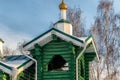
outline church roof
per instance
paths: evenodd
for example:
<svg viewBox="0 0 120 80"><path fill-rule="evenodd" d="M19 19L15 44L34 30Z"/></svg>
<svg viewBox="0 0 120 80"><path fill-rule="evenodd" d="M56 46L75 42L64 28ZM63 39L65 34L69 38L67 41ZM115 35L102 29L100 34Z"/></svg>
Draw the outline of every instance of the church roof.
<svg viewBox="0 0 120 80"><path fill-rule="evenodd" d="M9 55L11 56L6 56L4 57L4 61L0 61L0 69L5 72L9 74L12 74L12 71L13 69L17 69L19 73L19 69L21 73L21 70L24 66L24 70L25 69L31 65L34 63L33 61L24 55ZM27 66L28 64L29 66Z"/></svg>
<svg viewBox="0 0 120 80"><path fill-rule="evenodd" d="M49 30L35 38L23 46L25 50L29 50L35 47L33 46L37 43L41 46L45 45L46 44L51 41L52 41L52 34L53 34L62 39L63 40L68 41L66 42L71 42L75 45L79 46L84 47L84 41L75 36L70 35L63 32L57 29L53 28Z"/></svg>

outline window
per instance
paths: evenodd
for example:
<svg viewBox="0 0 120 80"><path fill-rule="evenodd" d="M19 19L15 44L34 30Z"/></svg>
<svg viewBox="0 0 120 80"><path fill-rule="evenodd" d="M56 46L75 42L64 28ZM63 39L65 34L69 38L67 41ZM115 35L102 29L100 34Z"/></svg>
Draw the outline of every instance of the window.
<svg viewBox="0 0 120 80"><path fill-rule="evenodd" d="M68 65L68 64L65 59L61 56L59 55L55 55L49 63L48 66L48 71L62 71L69 70Z"/></svg>

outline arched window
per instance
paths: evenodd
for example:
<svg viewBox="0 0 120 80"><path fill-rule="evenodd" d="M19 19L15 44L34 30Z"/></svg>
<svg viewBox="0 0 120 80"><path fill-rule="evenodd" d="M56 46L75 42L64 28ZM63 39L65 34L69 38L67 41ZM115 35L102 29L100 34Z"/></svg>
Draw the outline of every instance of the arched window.
<svg viewBox="0 0 120 80"><path fill-rule="evenodd" d="M61 56L59 55L55 55L49 63L48 66L48 71L59 71L70 70L68 68L68 64L65 59Z"/></svg>

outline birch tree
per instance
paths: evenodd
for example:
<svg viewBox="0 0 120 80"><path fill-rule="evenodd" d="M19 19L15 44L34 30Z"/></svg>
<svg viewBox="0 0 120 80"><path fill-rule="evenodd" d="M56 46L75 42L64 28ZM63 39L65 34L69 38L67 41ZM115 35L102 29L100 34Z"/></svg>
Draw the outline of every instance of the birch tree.
<svg viewBox="0 0 120 80"><path fill-rule="evenodd" d="M119 66L120 56L120 41L119 43L120 39L120 16L114 13L113 5L113 1L109 0L100 0L97 10L97 14L93 27L91 29L92 33L96 43L98 50L99 54L101 57L101 62L99 67L96 68L99 69L97 73L97 77L99 75L98 79L96 80L101 80L100 78L102 77L101 74L104 74L105 76L104 80L119 80L116 78L119 72L119 68L120 64Z"/></svg>

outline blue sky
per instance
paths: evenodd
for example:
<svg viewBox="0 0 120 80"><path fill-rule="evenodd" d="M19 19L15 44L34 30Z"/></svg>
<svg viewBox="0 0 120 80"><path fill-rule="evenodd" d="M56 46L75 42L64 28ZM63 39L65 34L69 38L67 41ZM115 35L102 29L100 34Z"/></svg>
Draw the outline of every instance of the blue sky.
<svg viewBox="0 0 120 80"><path fill-rule="evenodd" d="M61 2L61 0L0 0L0 37L5 41L8 46L9 44L11 48L12 47L15 47L16 43L21 42L24 40L29 40L33 38L42 33L48 29L49 29L49 25L52 23L54 23L59 20L59 11L60 13L58 6ZM65 0L65 3L69 6L67 7L75 8L73 7L81 8L84 21L85 21L86 28L89 28L94 21L95 16L97 11L96 10L99 0ZM114 5L115 11L116 13L120 13L120 0L113 0L115 1ZM11 46L11 44L15 44L12 46Z"/></svg>

